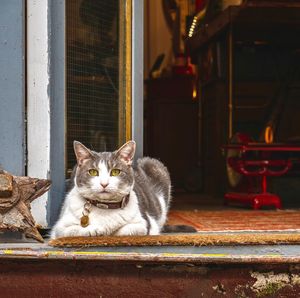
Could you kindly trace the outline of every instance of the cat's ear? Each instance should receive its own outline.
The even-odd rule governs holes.
[[[91,151],[78,141],[74,141],[73,143],[75,155],[76,155],[77,162],[79,166],[83,164],[84,160],[92,158],[93,155],[92,155]]]
[[[133,141],[129,141],[126,143],[121,147],[117,150],[117,153],[120,159],[126,163],[127,165],[131,165],[134,157],[136,147],[136,143]]]

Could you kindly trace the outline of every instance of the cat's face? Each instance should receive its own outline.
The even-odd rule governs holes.
[[[74,140],[74,149],[77,160],[77,166],[75,178],[75,185],[82,196],[94,200],[113,202],[119,201],[131,191],[134,181],[133,170],[131,166],[135,151],[135,141],[129,141],[118,150],[113,152],[103,152],[98,153],[90,150],[80,143]]]

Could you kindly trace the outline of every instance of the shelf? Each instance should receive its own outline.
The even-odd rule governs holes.
[[[296,45],[300,44],[299,36],[300,32],[300,2],[298,2],[295,6],[287,5],[281,6],[269,4],[256,6],[243,5],[237,6],[230,6],[225,10],[203,26],[200,31],[196,32],[195,35],[187,40],[187,46],[192,54],[194,52],[198,49],[203,47],[214,38],[227,29],[232,25],[235,40],[250,41],[260,41],[271,42],[276,44],[283,43]]]

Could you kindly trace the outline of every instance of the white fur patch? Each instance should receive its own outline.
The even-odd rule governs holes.
[[[103,162],[100,162],[97,169],[99,173],[99,175],[91,178],[90,181],[91,186],[92,190],[99,191],[103,190],[103,186],[102,188],[101,184],[104,184],[109,186],[109,174],[108,170],[106,166]]]
[[[162,228],[166,221],[167,217],[167,208],[165,200],[163,196],[164,195],[158,195],[158,200],[160,204],[161,210],[161,216],[159,220],[158,219],[158,223],[160,227],[161,228]]]
[[[160,233],[160,226],[159,228],[158,224],[154,218],[152,217],[147,213],[146,212],[147,217],[149,220],[150,224],[149,235],[159,235]]]
[[[65,237],[70,236],[85,236],[108,235],[125,235],[126,230],[131,234],[138,235],[147,234],[146,222],[141,216],[136,195],[134,191],[131,191],[128,205],[122,209],[102,209],[92,206],[89,216],[90,224],[86,227],[81,227],[80,221],[84,207],[85,201],[78,192],[77,187],[74,187],[67,196],[63,207],[61,216],[53,228],[51,234],[51,238]],[[124,227],[123,234],[121,229]]]

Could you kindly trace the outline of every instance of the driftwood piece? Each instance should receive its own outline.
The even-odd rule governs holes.
[[[0,174],[0,197],[5,198],[9,197],[12,195],[13,187],[13,180],[12,176],[3,172],[1,173]]]
[[[49,190],[51,184],[50,180],[34,178],[22,176],[15,176],[7,172],[0,169],[0,230],[20,231],[25,234],[25,236],[35,239],[41,242],[44,242],[42,237],[37,229],[34,219],[30,211],[31,208],[30,203],[37,198]]]

